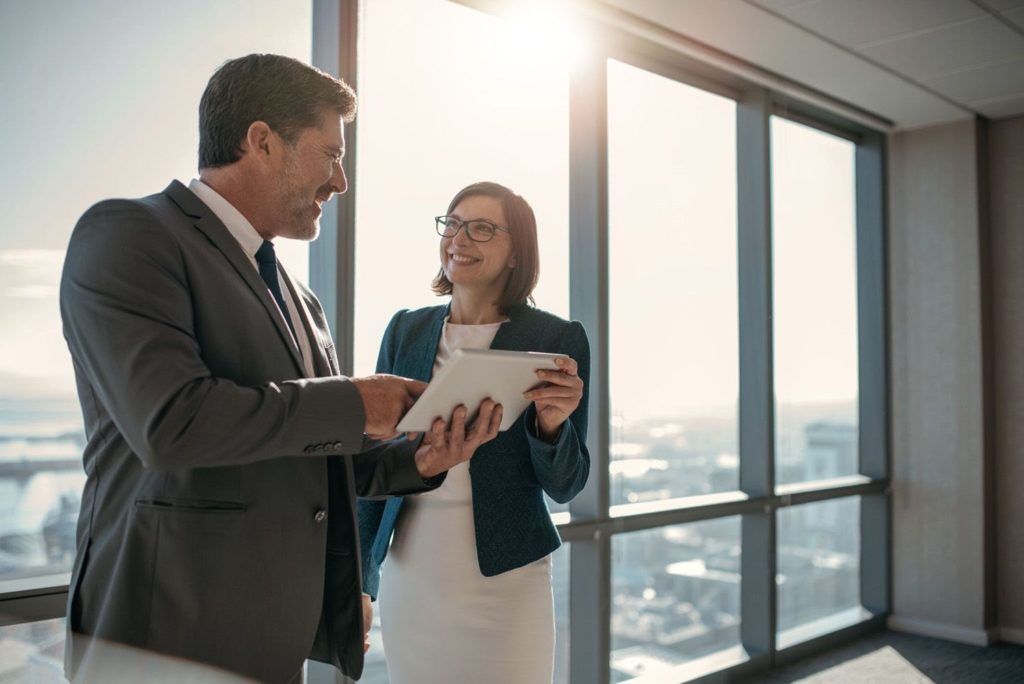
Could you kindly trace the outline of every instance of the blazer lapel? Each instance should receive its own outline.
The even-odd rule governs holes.
[[[524,311],[523,305],[513,306],[507,313],[508,319],[499,328],[491,344],[491,349],[500,350],[520,351],[523,342],[516,334],[519,327],[517,324]]]
[[[411,377],[427,382],[432,379],[433,367],[445,320],[450,312],[450,304],[437,308],[427,333],[426,344],[418,345],[419,354],[411,371]]]
[[[304,376],[305,372],[301,357],[292,336],[280,314],[276,303],[272,298],[266,285],[252,265],[238,243],[224,225],[209,208],[184,185],[175,180],[164,191],[186,215],[193,219],[194,226],[206,235],[209,240],[217,247],[263,305],[272,323],[277,329],[279,336],[291,355],[300,375]]]

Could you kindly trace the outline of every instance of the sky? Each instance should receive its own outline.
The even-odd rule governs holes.
[[[0,394],[73,392],[69,359],[60,332],[56,293],[64,247],[76,219],[90,204],[107,197],[141,196],[162,190],[173,177],[186,182],[195,175],[198,99],[211,73],[226,59],[250,52],[278,52],[309,61],[312,13],[308,0],[144,3],[103,0],[79,3],[43,1],[0,4],[0,142],[0,206],[5,206],[0,238]],[[396,309],[439,303],[428,287],[439,263],[432,221],[459,188],[481,179],[502,182],[522,194],[537,212],[541,246],[541,282],[536,294],[537,306],[568,317],[568,87],[572,62],[553,47],[567,44],[556,23],[545,18],[546,34],[533,25],[498,18],[443,0],[376,0],[366,3],[360,47],[358,170],[349,191],[357,193],[355,371],[372,372],[383,327]],[[616,62],[609,65],[609,171],[613,411],[638,414],[719,409],[733,407],[737,395],[735,109],[733,102]],[[851,144],[800,125],[773,123],[775,198],[776,383],[780,400],[801,402],[847,400],[856,396],[856,337],[853,235],[853,153]],[[289,270],[305,281],[309,269],[304,243],[278,248]]]

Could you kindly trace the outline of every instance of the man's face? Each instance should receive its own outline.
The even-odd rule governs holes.
[[[344,193],[347,188],[347,180],[341,165],[345,147],[343,122],[337,114],[330,112],[324,114],[318,127],[303,130],[293,146],[285,144],[282,162],[279,168],[275,202],[277,219],[272,229],[277,236],[293,239],[312,240],[318,236],[322,205],[334,195]]]

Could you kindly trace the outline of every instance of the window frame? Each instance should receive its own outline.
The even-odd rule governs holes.
[[[592,362],[589,446],[592,460],[590,482],[570,505],[571,520],[557,525],[564,542],[572,542],[570,576],[570,682],[610,682],[611,540],[613,535],[735,515],[741,515],[741,649],[730,649],[726,659],[709,659],[698,673],[685,664],[677,672],[680,681],[701,681],[762,671],[882,627],[891,608],[891,507],[886,278],[885,168],[886,134],[821,107],[743,80],[642,38],[612,28],[588,26],[587,34],[605,40],[572,79],[570,101],[570,312],[591,334]],[[607,69],[609,58],[737,101],[737,160],[740,408],[739,412],[740,490],[637,505],[609,506],[609,398]],[[859,397],[859,474],[777,487],[775,483],[772,306],[772,207],[770,118],[774,114],[849,140],[855,144],[855,180]],[[837,621],[836,629],[780,649],[777,644],[776,515],[783,507],[860,496],[860,617],[853,623]]]

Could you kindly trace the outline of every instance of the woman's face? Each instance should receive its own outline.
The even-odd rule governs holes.
[[[464,225],[454,237],[442,237],[440,244],[441,266],[447,278],[453,285],[453,291],[463,288],[493,292],[497,297],[502,292],[512,269],[515,265],[510,234],[503,230],[497,230],[488,242],[478,242],[470,239]],[[506,220],[499,200],[488,196],[476,195],[463,198],[450,214],[463,221],[476,220],[485,220],[503,228],[507,228]]]

